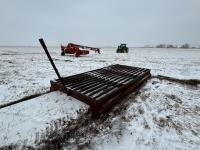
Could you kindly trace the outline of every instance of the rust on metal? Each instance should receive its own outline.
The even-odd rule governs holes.
[[[106,67],[75,75],[62,78],[66,89],[68,89],[67,94],[89,105],[91,109],[95,112],[99,114],[106,111],[128,94],[138,89],[140,85],[148,79],[151,75],[149,69],[135,67],[117,64]],[[63,85],[59,79],[55,79],[57,80],[51,81],[51,91],[59,90],[66,93],[66,91],[63,86]]]

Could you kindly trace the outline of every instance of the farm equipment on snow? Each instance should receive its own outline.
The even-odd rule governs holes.
[[[118,47],[116,52],[119,53],[128,53],[128,46],[127,48],[126,44],[122,44],[119,46]]]
[[[66,46],[61,45],[61,55],[64,56],[66,52],[68,54],[73,54],[77,57],[79,57],[81,55],[85,55],[89,54],[89,50],[92,50],[96,52],[94,53],[98,52],[100,55],[100,50],[101,49],[92,47],[86,46],[81,45],[70,43]]]
[[[89,105],[92,112],[93,116],[98,116],[102,113],[106,112],[122,100],[122,98],[135,91],[149,78],[151,77],[150,70],[148,69],[122,65],[116,64],[82,73],[70,76],[61,77],[53,61],[43,40],[44,39],[39,39],[40,42],[49,59],[50,62],[58,77],[59,78],[51,81],[51,86],[50,90],[53,91],[59,90],[65,93],[69,96],[71,96]]]

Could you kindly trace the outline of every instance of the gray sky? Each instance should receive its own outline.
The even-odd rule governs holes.
[[[177,44],[181,44],[187,42],[193,45],[200,45],[200,0],[0,0],[0,45],[39,45],[37,39],[43,37],[48,45],[60,45],[60,43],[64,43],[73,42],[88,45],[107,46],[112,45],[117,45],[122,42],[126,43],[130,46],[140,46],[148,44],[168,43]]]

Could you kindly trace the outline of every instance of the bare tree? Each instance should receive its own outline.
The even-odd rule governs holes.
[[[155,47],[157,48],[166,48],[166,45],[164,44],[160,44]]]
[[[184,44],[179,48],[185,48],[186,49],[190,48],[190,44],[186,43]]]
[[[178,47],[171,44],[169,44],[165,47],[168,48],[176,48]]]

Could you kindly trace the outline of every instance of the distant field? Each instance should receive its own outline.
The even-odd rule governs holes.
[[[59,47],[54,47],[49,49],[58,68],[62,75],[70,75],[94,69],[108,65],[117,63],[135,66],[142,67],[150,68],[153,75],[159,74],[178,78],[187,79],[200,79],[200,50],[188,49],[154,49],[130,48],[130,53],[126,54],[115,54],[115,48],[101,49],[101,54],[99,55],[93,52],[89,55],[77,58],[70,56],[66,56],[64,57],[60,56],[60,51]],[[56,76],[48,60],[43,51],[41,47],[0,47],[0,90],[2,93],[0,96],[0,103],[3,103],[15,100],[34,93],[45,91],[49,88],[50,83],[49,83],[51,79],[56,78]]]

